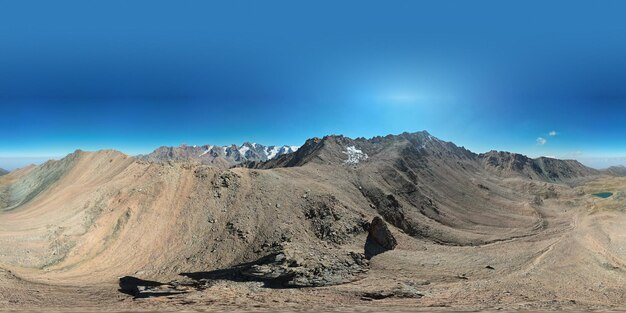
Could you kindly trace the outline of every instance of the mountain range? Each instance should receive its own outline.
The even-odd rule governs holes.
[[[226,167],[245,162],[260,162],[267,161],[282,155],[292,153],[298,150],[299,146],[266,146],[255,143],[246,142],[241,145],[219,146],[209,145],[195,146],[182,145],[178,147],[161,147],[146,155],[141,155],[137,156],[138,159],[148,161],[169,161],[184,162],[195,161],[204,164]]]
[[[279,156],[267,162],[246,162],[247,167],[267,169],[277,167],[285,167],[300,166],[309,162],[328,163],[326,164],[338,163],[355,164],[362,160],[366,161],[371,156],[384,155],[395,149],[403,148],[398,152],[408,157],[421,158],[423,164],[429,158],[455,159],[459,164],[462,160],[466,166],[478,170],[484,170],[499,176],[508,176],[513,175],[535,180],[556,182],[597,175],[604,173],[616,175],[623,173],[620,167],[616,167],[602,171],[590,168],[575,160],[563,160],[545,157],[533,159],[521,154],[498,151],[477,154],[449,142],[443,141],[425,131],[414,133],[404,133],[396,136],[392,135],[368,139],[362,138],[352,139],[342,136],[331,136],[309,139],[296,153]]]
[[[602,172],[585,166],[575,160],[561,160],[553,158],[543,157],[533,159],[521,154],[498,151],[477,154],[448,142],[446,151],[441,150],[441,146],[431,144],[431,142],[442,142],[425,131],[412,134],[406,133],[397,136],[375,137],[370,139],[358,138],[353,140],[342,136],[329,136],[322,138],[314,138],[307,140],[299,153],[293,154],[299,150],[300,146],[265,146],[260,144],[247,142],[240,145],[220,146],[209,145],[195,146],[182,145],[177,147],[161,147],[146,155],[137,155],[136,159],[152,162],[197,162],[201,164],[208,164],[225,168],[236,165],[253,168],[289,167],[302,165],[313,160],[321,161],[327,159],[331,159],[336,162],[347,156],[347,163],[358,163],[361,157],[366,157],[382,149],[381,145],[401,138],[412,140],[418,153],[442,154],[462,156],[478,163],[474,165],[485,169],[499,176],[517,175],[535,179],[550,181],[561,181],[605,173],[618,176],[626,175],[626,170],[622,167],[612,167]],[[339,144],[344,146],[342,154],[330,157],[324,149],[329,145],[333,144],[328,142],[333,140],[335,145]],[[366,147],[364,152],[356,146]],[[344,148],[355,146],[350,149]]]
[[[617,248],[625,241],[616,235],[623,219],[619,210],[621,168],[598,172],[575,161],[546,158],[532,159],[516,153],[494,151],[478,154],[423,132],[354,139],[338,135],[309,139],[300,147],[268,147],[251,143],[224,147],[202,146],[161,147],[147,156],[132,157],[113,150],[91,152],[77,151],[60,160],[20,169],[0,177],[0,270],[0,288],[11,291],[0,295],[0,300],[15,309],[56,302],[26,291],[49,288],[77,307],[86,303],[66,286],[92,286],[80,292],[87,299],[98,299],[100,305],[118,310],[174,308],[181,303],[195,303],[201,310],[205,304],[226,304],[229,298],[262,294],[272,308],[291,309],[282,288],[317,287],[292,290],[287,296],[298,300],[303,308],[315,303],[323,308],[329,297],[352,306],[379,299],[413,299],[403,305],[425,307],[430,305],[484,308],[484,301],[505,293],[504,304],[522,303],[529,294],[538,299],[572,299],[591,304],[605,298],[602,290],[578,290],[571,277],[608,286],[618,300],[625,296],[618,271],[609,269],[622,266]],[[139,297],[163,293],[169,296],[158,302],[120,302],[112,285],[118,283],[121,291]],[[617,194],[606,201],[591,194],[610,187]],[[13,307],[12,296],[20,299]]]

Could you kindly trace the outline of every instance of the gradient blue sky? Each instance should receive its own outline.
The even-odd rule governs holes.
[[[0,167],[14,168],[36,160],[64,155],[78,148],[86,150],[113,148],[131,154],[144,153],[162,145],[254,142],[297,145],[309,137],[337,134],[366,137],[426,129],[436,136],[481,153],[492,149],[576,159],[597,167],[624,162],[626,155],[626,3],[622,1],[376,1],[247,1],[39,1],[3,1],[0,16]]]

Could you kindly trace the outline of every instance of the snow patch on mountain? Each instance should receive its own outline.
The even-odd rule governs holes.
[[[266,147],[265,152],[268,160],[276,157],[280,151],[280,148],[275,146],[270,146],[272,147]]]
[[[211,146],[208,146],[208,147],[203,153],[198,156],[201,157],[205,155],[210,152],[213,148],[212,144]]]
[[[246,152],[250,150],[250,148],[246,145],[242,145],[238,150],[240,154],[242,157],[246,155]]]
[[[347,150],[342,153],[347,154],[348,158],[345,162],[347,164],[358,164],[360,161],[368,159],[368,155],[363,152],[363,151],[359,149],[354,146],[350,146],[345,149]]]

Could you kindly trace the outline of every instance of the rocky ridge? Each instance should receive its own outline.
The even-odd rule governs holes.
[[[531,179],[558,182],[589,176],[600,175],[600,171],[588,167],[575,160],[563,160],[546,157],[541,157],[533,159],[521,154],[498,151],[492,151],[477,155],[480,161],[486,169],[501,176],[514,175],[522,176]]]
[[[299,146],[267,146],[255,143],[246,142],[241,145],[218,146],[210,145],[193,146],[183,145],[176,147],[167,147],[165,146],[158,148],[149,154],[136,156],[138,159],[147,161],[156,162],[170,161],[181,162],[197,162],[201,164],[209,164],[223,167],[227,167],[245,162],[261,162],[273,159],[277,157],[297,151]]]
[[[615,176],[622,177],[626,176],[626,167],[622,165],[617,165],[619,166],[612,166],[602,171],[605,173]]]

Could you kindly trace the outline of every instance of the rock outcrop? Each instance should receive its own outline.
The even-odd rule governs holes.
[[[362,254],[350,253],[344,256],[317,251],[306,253],[298,250],[290,249],[285,249],[269,255],[263,258],[254,264],[242,270],[243,275],[252,279],[264,281],[268,286],[279,287],[316,287],[334,285],[350,282],[358,279],[361,274],[367,271],[369,263]]]
[[[144,298],[165,296],[169,296],[186,293],[192,291],[204,289],[204,286],[196,284],[180,284],[175,282],[167,283],[162,283],[154,281],[145,280],[131,276],[125,276],[120,278],[118,283],[120,288],[119,291],[133,296],[136,298]]]
[[[397,246],[397,242],[395,238],[382,218],[376,216],[371,223],[368,235],[365,246],[365,254],[368,259],[372,258],[374,256],[387,251],[392,250]]]

